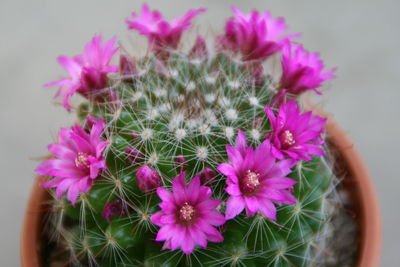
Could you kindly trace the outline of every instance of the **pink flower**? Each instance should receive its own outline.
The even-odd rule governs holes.
[[[291,172],[292,160],[287,160],[277,161],[271,152],[271,146],[269,140],[266,140],[255,149],[248,147],[245,135],[240,129],[236,141],[235,147],[225,146],[230,163],[222,163],[217,168],[220,172],[228,177],[226,181],[227,185],[226,191],[230,196],[227,201],[226,215],[226,219],[231,219],[240,214],[245,208],[247,216],[251,216],[259,211],[263,216],[272,220],[276,220],[276,209],[274,202],[278,204],[295,204],[296,200],[294,196],[290,194],[290,190],[296,181],[286,177]]]
[[[271,132],[266,137],[271,140],[273,154],[277,159],[282,159],[286,156],[296,160],[310,160],[313,158],[309,155],[324,155],[324,153],[320,146],[324,143],[320,135],[324,132],[323,128],[327,120],[328,119],[317,116],[313,116],[311,111],[302,114],[297,103],[293,99],[288,102],[281,105],[277,117],[270,107],[266,107],[265,110],[271,124]]]
[[[136,175],[136,181],[139,188],[143,193],[148,193],[154,190],[160,186],[161,186],[161,177],[159,173],[148,165],[143,165],[137,170]]]
[[[165,241],[163,249],[167,248],[173,250],[179,248],[186,254],[190,254],[194,250],[196,245],[207,248],[207,240],[213,242],[222,242],[223,238],[221,234],[214,226],[222,226],[225,222],[224,216],[215,210],[221,201],[210,199],[212,193],[210,188],[205,186],[201,186],[199,177],[194,177],[186,187],[185,178],[186,173],[183,172],[174,178],[172,186],[173,193],[162,187],[157,188],[157,193],[163,202],[159,204],[161,211],[157,212],[151,216],[151,222],[161,227],[156,237],[155,241]]]
[[[191,26],[192,19],[201,13],[206,11],[206,9],[192,9],[185,13],[182,17],[176,18],[168,22],[164,19],[162,14],[158,10],[151,11],[147,5],[148,4],[143,4],[140,16],[133,12],[132,15],[132,19],[126,19],[129,29],[136,29],[141,35],[145,35],[148,39],[150,45],[154,52],[158,53],[163,52],[167,49],[174,49],[178,46],[182,33]]]
[[[281,62],[282,66],[281,88],[286,89],[288,93],[298,95],[308,90],[313,90],[319,94],[321,94],[316,88],[320,87],[322,83],[335,77],[334,74],[335,69],[332,69],[324,71],[324,63],[320,58],[319,53],[311,53],[304,49],[302,45],[286,42],[282,50],[282,58]]]
[[[253,11],[249,14],[245,14],[237,8],[232,7],[232,10],[235,16],[227,20],[225,27],[225,34],[219,37],[218,40],[219,44],[222,49],[229,50],[235,53],[240,53],[244,61],[253,60],[263,60],[280,51],[284,43],[285,42],[297,36],[298,35],[282,35],[284,31],[286,31],[287,27],[283,18],[273,19],[268,11],[261,14],[257,11]]]
[[[52,180],[42,183],[42,186],[49,188],[56,188],[56,195],[59,200],[66,191],[67,193],[67,199],[74,205],[80,193],[87,193],[100,173],[100,170],[106,168],[105,157],[104,159],[103,152],[108,143],[102,140],[101,135],[104,129],[104,120],[99,120],[92,127],[89,134],[84,131],[78,124],[70,128],[65,128],[61,129],[58,135],[58,143],[49,145],[48,150],[53,154],[54,158],[46,161],[37,167],[35,171],[41,175],[55,176]]]
[[[56,94],[56,97],[61,96],[63,100],[63,105],[69,112],[71,108],[69,101],[70,97],[77,92],[86,97],[93,97],[93,92],[96,90],[101,89],[107,86],[107,74],[109,73],[118,71],[118,67],[110,64],[111,59],[118,49],[114,47],[117,38],[113,38],[104,44],[102,44],[102,35],[95,35],[93,38],[84,48],[83,54],[71,58],[64,56],[59,56],[57,59],[58,63],[71,75],[69,77],[51,82],[45,85],[46,86],[59,85],[60,87]]]

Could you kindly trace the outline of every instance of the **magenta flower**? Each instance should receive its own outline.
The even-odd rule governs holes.
[[[288,93],[298,95],[308,90],[313,90],[319,94],[321,94],[316,88],[320,87],[322,83],[335,77],[333,73],[336,69],[324,70],[324,63],[320,58],[319,53],[311,53],[304,49],[302,45],[286,42],[282,50],[282,58],[281,62],[282,66],[281,88],[286,89]]]
[[[162,182],[160,174],[155,170],[148,165],[143,165],[137,170],[136,175],[136,181],[139,188],[143,193],[148,193],[154,190],[160,186],[161,186]]]
[[[46,161],[39,165],[35,171],[41,175],[55,176],[52,180],[42,183],[42,187],[52,188],[56,188],[56,195],[59,200],[66,191],[67,193],[67,199],[74,205],[80,193],[87,193],[100,173],[100,170],[106,168],[105,157],[104,159],[103,152],[108,143],[102,140],[101,135],[104,129],[104,120],[99,120],[92,127],[89,134],[84,131],[78,124],[70,128],[65,128],[61,129],[58,135],[58,143],[49,145],[48,150],[53,154],[54,158]]]
[[[69,112],[71,108],[69,101],[70,97],[77,92],[86,97],[93,97],[93,92],[96,90],[105,88],[107,85],[107,73],[118,72],[118,67],[110,64],[111,59],[118,49],[114,47],[116,42],[116,38],[113,38],[104,44],[102,44],[102,35],[95,35],[89,43],[84,48],[83,54],[71,58],[64,56],[59,56],[57,59],[58,63],[71,75],[67,78],[57,80],[46,84],[45,86],[59,85],[60,87],[55,97],[62,97],[64,106]]]
[[[231,8],[235,16],[227,20],[225,27],[225,33],[217,39],[221,49],[229,50],[235,53],[240,53],[243,60],[263,60],[280,51],[284,43],[289,40],[296,37],[298,35],[283,35],[283,32],[286,31],[287,27],[283,18],[273,19],[270,13],[267,11],[261,14],[257,11],[253,11],[249,14],[245,14],[237,8],[233,7]]]
[[[197,245],[206,248],[207,246],[207,240],[213,242],[222,242],[223,238],[221,234],[214,226],[222,226],[225,222],[224,216],[215,210],[221,201],[210,199],[212,193],[210,188],[205,186],[201,186],[199,177],[194,177],[186,187],[185,178],[186,173],[183,172],[174,178],[172,186],[173,193],[162,187],[157,188],[157,193],[163,202],[159,204],[161,211],[157,212],[151,216],[151,222],[161,227],[156,237],[155,241],[165,241],[163,249],[169,249],[174,250],[179,248],[186,254],[191,254]]]
[[[265,110],[271,125],[271,133],[267,134],[267,138],[271,140],[273,154],[277,159],[282,159],[286,156],[295,160],[310,160],[313,158],[309,155],[324,155],[321,145],[324,143],[320,135],[324,132],[323,128],[327,120],[328,119],[317,116],[313,116],[311,111],[302,114],[297,103],[293,99],[288,102],[281,105],[277,117],[270,107],[266,107]]]
[[[167,49],[174,49],[178,46],[182,33],[190,27],[192,22],[192,19],[201,13],[206,11],[206,9],[192,9],[185,13],[182,17],[176,18],[168,22],[164,19],[162,14],[158,10],[151,11],[147,4],[143,4],[140,17],[133,11],[131,19],[126,19],[126,23],[128,24],[128,28],[137,30],[142,35],[147,37],[153,51],[157,53],[163,52]]]
[[[220,172],[228,177],[226,181],[227,185],[226,191],[230,196],[227,201],[226,215],[226,219],[231,219],[240,214],[245,208],[247,216],[251,216],[259,211],[263,216],[272,220],[276,220],[276,209],[274,202],[279,205],[283,204],[295,204],[297,199],[289,192],[296,181],[286,177],[291,172],[292,160],[287,160],[277,161],[271,152],[271,146],[269,140],[266,140],[255,149],[248,147],[245,135],[240,129],[236,141],[235,147],[225,146],[230,163],[222,163],[217,168]]]

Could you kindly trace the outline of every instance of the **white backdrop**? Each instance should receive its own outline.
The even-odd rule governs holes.
[[[196,20],[203,25],[193,31],[207,32],[210,36],[221,29],[225,18],[229,16],[229,6],[235,5],[247,11],[251,8],[271,10],[274,16],[285,16],[292,32],[304,32],[300,40],[312,51],[320,51],[329,67],[338,66],[337,79],[329,85],[323,97],[319,98],[327,111],[331,112],[339,123],[349,134],[369,165],[380,199],[384,229],[384,244],[382,266],[398,266],[400,259],[399,232],[400,219],[399,206],[400,196],[397,192],[400,185],[399,166],[400,106],[398,102],[400,95],[400,52],[400,15],[400,1],[392,0],[307,0],[254,0],[238,1],[216,0],[199,1],[191,0],[170,0],[166,1],[149,1],[150,5],[163,11],[169,18],[180,15],[187,9],[201,6],[208,7],[209,11]],[[72,55],[80,52],[84,43],[88,41],[94,33],[102,32],[108,38],[115,34],[122,40],[128,40],[140,51],[144,40],[133,33],[127,33],[123,20],[134,10],[139,10],[140,1],[128,0],[37,0],[33,1],[1,0],[0,5],[0,163],[1,176],[0,197],[0,265],[6,267],[19,266],[19,235],[25,204],[34,176],[33,169],[38,163],[31,158],[46,155],[46,145],[53,141],[59,127],[70,125],[75,119],[61,107],[53,105],[52,97],[56,88],[43,88],[42,84],[62,76],[65,72],[56,64],[55,59],[60,53]]]

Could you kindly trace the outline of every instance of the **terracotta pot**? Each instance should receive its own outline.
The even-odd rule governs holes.
[[[21,252],[21,267],[42,267],[41,254],[41,234],[43,227],[43,221],[44,215],[48,209],[46,202],[49,198],[48,192],[43,188],[40,185],[41,180],[43,180],[43,177],[38,176],[35,181],[28,202],[26,210],[25,215],[21,237],[21,242],[20,246]]]
[[[349,191],[349,195],[353,201],[355,217],[357,221],[359,229],[359,242],[357,267],[375,267],[380,266],[379,262],[380,260],[382,240],[381,219],[377,198],[371,178],[367,168],[360,155],[353,144],[342,129],[330,119],[326,127],[329,135],[329,139],[338,151],[342,159],[342,163],[347,170],[347,174],[343,182],[345,188]]]
[[[362,267],[374,267],[379,266],[379,261],[381,249],[381,225],[377,199],[371,179],[366,166],[352,143],[340,128],[331,119],[327,126],[327,130],[331,141],[340,154],[344,164],[347,168],[347,175],[344,180],[344,186],[350,189],[354,204],[354,212],[359,225],[360,235],[359,253],[357,266]],[[39,186],[39,182],[42,178],[38,177],[35,182],[28,204],[24,220],[21,239],[21,265],[24,267],[41,267],[41,242],[40,237],[43,226],[43,216],[48,208],[45,203],[49,196],[43,188]]]

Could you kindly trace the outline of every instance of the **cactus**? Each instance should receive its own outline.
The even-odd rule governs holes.
[[[228,20],[225,33],[217,37],[217,49],[209,54],[204,38],[198,37],[192,49],[188,52],[178,46],[183,31],[189,28],[192,19],[205,9],[193,10],[169,23],[144,4],[141,17],[135,14],[127,22],[130,28],[138,30],[149,39],[149,53],[140,59],[121,53],[119,67],[109,64],[116,51],[114,38],[103,45],[101,36],[97,35],[85,48],[84,55],[78,58],[61,57],[59,61],[70,73],[72,77],[51,83],[61,86],[58,95],[63,97],[65,108],[76,111],[80,121],[76,126],[60,130],[58,143],[48,147],[55,158],[40,164],[37,173],[50,176],[43,186],[51,188],[52,201],[51,224],[52,239],[68,252],[67,263],[80,266],[308,266],[314,262],[316,240],[329,223],[329,214],[325,208],[336,182],[332,169],[329,151],[324,145],[323,118],[301,111],[297,97],[305,91],[316,90],[324,81],[333,77],[333,71],[322,71],[323,65],[316,54],[311,54],[291,42],[295,35],[280,36],[286,27],[282,19],[273,20],[268,13],[259,14],[254,10],[249,16],[234,8],[235,16]],[[281,81],[266,71],[265,64],[274,54],[282,53],[283,74]],[[69,104],[70,97],[77,92],[88,100],[76,108]],[[179,202],[182,195],[188,199],[197,197],[197,204]],[[165,25],[160,32],[150,27],[151,21],[156,25]],[[170,220],[179,225],[175,228],[165,223]],[[203,213],[204,203],[214,203]],[[177,209],[172,212],[172,219],[168,215],[172,206]],[[269,37],[262,27],[270,27]],[[177,228],[186,230],[179,236]],[[208,226],[201,230],[200,222]]]

